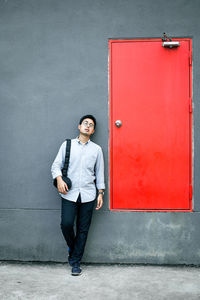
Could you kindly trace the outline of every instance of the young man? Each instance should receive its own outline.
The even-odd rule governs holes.
[[[57,178],[57,187],[62,199],[61,222],[61,229],[67,244],[69,254],[68,259],[69,263],[72,267],[72,275],[80,275],[81,273],[80,262],[83,255],[92,216],[93,209],[96,196],[96,187],[98,190],[97,205],[96,210],[99,210],[103,204],[103,196],[105,187],[104,180],[104,164],[103,155],[101,147],[90,140],[90,136],[95,132],[96,120],[94,116],[90,115],[85,115],[80,120],[78,127],[80,132],[78,137],[71,140],[71,149],[68,170],[68,176],[72,182],[72,186],[70,190],[68,190],[68,186],[62,179],[62,169],[65,161],[66,141],[62,144],[56,157],[52,165],[51,170],[53,179]],[[76,236],[73,227],[74,226],[75,216],[76,218]],[[96,179],[96,186],[94,182]]]

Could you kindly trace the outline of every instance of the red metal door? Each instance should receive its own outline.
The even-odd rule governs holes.
[[[148,39],[143,40],[109,40],[109,72],[110,82],[109,86],[110,102],[110,185],[111,209],[144,210],[177,210],[192,211],[191,201],[192,175],[192,137],[191,72],[191,39],[175,39],[181,43],[179,47],[170,49],[162,47],[162,39]],[[115,125],[116,119],[122,122],[121,128]]]

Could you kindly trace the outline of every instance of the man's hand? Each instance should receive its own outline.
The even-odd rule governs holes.
[[[63,194],[67,194],[68,190],[68,188],[67,184],[63,181],[61,176],[59,176],[55,179],[57,179],[57,188],[59,192]]]
[[[103,205],[103,195],[101,194],[99,194],[97,198],[97,205],[96,210],[99,210]]]

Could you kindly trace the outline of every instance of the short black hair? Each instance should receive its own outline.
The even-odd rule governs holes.
[[[93,120],[94,124],[94,129],[96,126],[96,120],[94,116],[92,115],[88,115],[90,114],[86,115],[85,115],[82,117],[81,118],[79,122],[79,125],[81,125],[83,121],[83,120],[88,118],[92,120]]]

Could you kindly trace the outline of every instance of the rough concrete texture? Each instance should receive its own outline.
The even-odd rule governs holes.
[[[68,264],[20,263],[0,262],[0,300],[25,299],[45,300],[58,299],[85,299],[89,300],[108,299],[136,299],[148,300],[165,299],[169,300],[200,299],[200,268],[190,267],[174,267],[131,265],[82,265],[83,272],[82,275],[77,277],[71,276],[71,269]]]
[[[66,261],[66,246],[60,230],[60,199],[56,190],[53,186],[50,171],[50,167],[61,144],[65,138],[73,138],[78,135],[77,124],[81,115],[92,113],[97,117],[97,126],[93,141],[102,146],[105,160],[106,192],[104,198],[104,206],[99,212],[95,210],[83,262],[104,263],[196,264],[200,264],[200,157],[199,153],[200,145],[200,62],[199,58],[200,46],[200,1],[172,0],[75,0],[0,0],[0,114],[1,125],[0,136],[1,145],[0,156],[1,163],[0,182],[1,197],[0,206],[0,260],[39,261],[53,261],[62,262]],[[164,31],[173,37],[193,37],[193,94],[194,174],[194,195],[193,199],[194,213],[168,212],[115,212],[109,210],[110,201],[109,194],[109,160],[108,145],[109,141],[108,80],[108,38],[145,38],[161,37]]]

